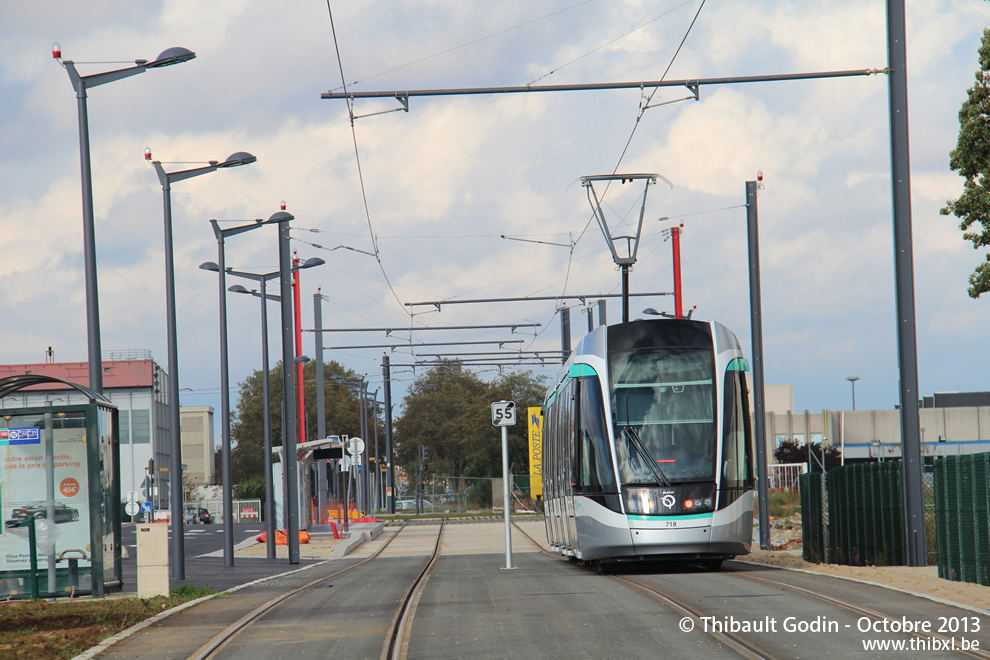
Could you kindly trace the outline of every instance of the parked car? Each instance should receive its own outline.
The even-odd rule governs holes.
[[[185,522],[195,524],[199,523],[206,524],[212,524],[212,517],[208,509],[203,507],[187,506],[185,509]]]
[[[42,519],[47,518],[48,506],[47,502],[42,501],[23,505],[14,508],[11,514],[12,520],[22,521],[32,517],[36,519]],[[54,521],[56,524],[60,523],[71,522],[79,520],[79,514],[78,510],[60,502],[54,503]]]
[[[396,500],[396,511],[415,512],[416,508],[416,500]],[[428,500],[424,499],[423,502],[423,508],[424,512],[432,512],[434,509],[434,504]]]

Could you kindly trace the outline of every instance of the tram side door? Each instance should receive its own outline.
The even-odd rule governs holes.
[[[566,514],[564,518],[568,539],[568,546],[575,550],[579,550],[580,546],[575,517],[575,507],[574,496],[576,483],[577,457],[577,445],[580,437],[578,421],[580,410],[579,400],[580,390],[577,379],[570,379],[565,398],[565,412],[566,416],[565,427],[567,432],[565,445],[566,459],[566,471],[564,480],[566,491]]]

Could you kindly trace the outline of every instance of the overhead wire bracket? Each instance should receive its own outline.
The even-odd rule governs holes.
[[[352,122],[357,119],[369,117],[401,111],[408,113],[409,109],[409,97],[407,93],[397,93],[393,96],[401,105],[402,107],[361,115],[357,115],[353,114],[353,106],[354,96],[349,97],[350,102],[348,105],[349,115]]]
[[[653,108],[688,100],[700,101],[700,87],[698,83],[685,82],[684,86],[691,92],[691,96],[684,97],[661,102],[653,104],[644,104],[641,98],[640,108],[642,112],[648,109]]]

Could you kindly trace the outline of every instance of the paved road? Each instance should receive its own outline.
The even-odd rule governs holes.
[[[215,524],[205,525],[186,525],[185,533],[184,546],[186,556],[200,556],[211,552],[222,551],[223,547],[223,526]],[[264,531],[263,523],[251,522],[253,523],[233,523],[233,530],[234,544],[259,535]],[[122,544],[128,548],[129,554],[134,555],[136,550],[136,523],[122,523]],[[168,539],[172,539],[170,530]]]
[[[185,563],[185,580],[171,580],[171,588],[178,588],[187,585],[202,587],[208,585],[221,591],[259,579],[313,564],[313,560],[303,560],[297,565],[290,565],[287,559],[276,559],[235,557],[233,568],[225,566],[223,558],[223,527],[219,525],[187,525],[184,546]],[[136,524],[126,522],[122,527],[122,543],[128,550],[129,558],[123,560],[123,589],[125,593],[137,592],[136,541]],[[257,536],[264,530],[258,523],[234,523],[233,528],[234,545]]]

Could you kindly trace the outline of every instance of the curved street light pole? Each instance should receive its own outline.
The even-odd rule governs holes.
[[[282,241],[281,230],[286,227],[286,244],[287,242],[287,222],[294,217],[284,212],[276,212],[267,221],[259,219],[252,224],[238,226],[226,229],[221,229],[216,219],[210,221],[218,243],[218,263],[207,262],[200,265],[200,269],[219,272],[220,342],[221,394],[221,439],[223,506],[223,551],[225,567],[233,567],[234,561],[232,517],[233,518],[231,473],[230,416],[228,361],[226,310],[225,256],[224,252],[225,238],[256,229],[269,224],[278,224],[280,231],[280,250]],[[294,563],[298,563],[298,526],[295,541],[296,561],[292,562],[292,552],[293,540],[289,538],[290,563]],[[287,414],[287,424],[291,423],[294,429],[294,417],[290,410]],[[287,279],[288,274],[287,269],[279,274],[283,280]],[[295,445],[293,441],[291,449],[294,455]],[[290,370],[289,375],[290,383],[292,376]]]
[[[135,66],[123,69],[83,76],[78,73],[72,60],[61,60],[62,51],[59,43],[54,43],[52,49],[52,55],[65,69],[76,92],[78,116],[83,217],[84,263],[86,292],[89,387],[98,393],[103,394],[102,357],[99,313],[92,175],[88,124],[87,89],[142,73],[149,68],[158,68],[187,61],[196,57],[195,52],[179,47],[174,47],[162,52],[155,61],[135,60]]]
[[[167,352],[168,356],[168,389],[170,444],[170,508],[172,512],[170,525],[171,535],[171,574],[173,579],[184,580],[184,522],[181,424],[178,365],[173,241],[171,202],[171,183],[213,172],[219,169],[254,163],[257,158],[246,152],[237,152],[222,163],[211,160],[207,166],[170,173],[166,172],[160,161],[152,161],[151,148],[145,148],[144,156],[154,167],[163,189],[166,297]]]

